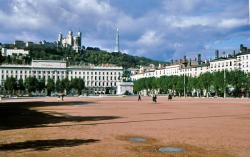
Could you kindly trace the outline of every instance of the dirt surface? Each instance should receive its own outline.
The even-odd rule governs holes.
[[[142,101],[138,102],[136,97],[104,97],[72,98],[66,97],[64,102],[57,102],[57,98],[43,98],[25,99],[3,100],[0,104],[0,157],[78,157],[149,157],[246,157],[250,157],[250,100],[246,99],[236,99],[178,98],[168,101],[166,97],[158,97],[158,103],[152,103],[150,97],[142,97]],[[171,147],[180,147],[186,151],[177,153],[163,153],[159,152],[159,148],[164,146]],[[144,142],[132,142],[128,140],[131,137],[141,137],[147,140]]]

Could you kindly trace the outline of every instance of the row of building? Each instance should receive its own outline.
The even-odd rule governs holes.
[[[204,73],[209,72],[213,73],[211,72],[224,71],[241,70],[249,74],[250,70],[250,52],[246,49],[243,50],[245,51],[241,50],[238,54],[229,55],[225,55],[221,57],[219,57],[219,53],[220,52],[216,51],[216,57],[214,60],[206,61],[201,61],[201,57],[200,53],[198,56],[198,60],[187,60],[186,57],[180,60],[175,62],[171,61],[171,64],[164,66],[160,66],[157,68],[153,67],[155,66],[144,67],[140,67],[140,69],[133,71],[132,74],[131,79],[134,81],[143,78],[151,77],[172,76],[181,76],[183,75],[193,77],[197,77]]]
[[[105,93],[106,89],[113,89],[112,93],[116,93],[118,83],[122,82],[123,68],[117,66],[111,65],[93,66],[95,65],[75,66],[67,66],[66,61],[44,60],[33,60],[31,65],[20,65],[6,64],[0,65],[0,86],[4,86],[5,80],[9,77],[13,77],[17,79],[17,80],[22,79],[24,80],[29,77],[34,77],[38,79],[45,79],[46,83],[49,78],[54,80],[55,82],[59,79],[60,80],[67,78],[71,80],[75,78],[79,78],[84,79],[85,87],[87,87],[88,93],[96,94]]]
[[[29,50],[19,49],[14,48],[16,49],[12,49],[2,48],[1,51],[2,56],[7,56],[20,55],[25,56],[29,55]]]

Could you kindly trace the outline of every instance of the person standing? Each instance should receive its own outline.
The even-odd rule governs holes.
[[[156,94],[153,94],[152,99],[152,100],[155,104],[157,101],[157,99]]]
[[[138,97],[138,101],[141,101],[141,95],[139,93]]]
[[[157,97],[155,93],[154,98],[154,102],[157,103]]]
[[[61,98],[62,96],[62,101],[64,101],[64,94],[62,94],[62,95]]]
[[[169,93],[168,98],[169,102],[170,101],[172,100],[172,96],[171,93]]]

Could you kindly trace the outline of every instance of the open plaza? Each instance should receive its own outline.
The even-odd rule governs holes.
[[[172,102],[165,97],[158,96],[157,103],[153,103],[150,97],[142,97],[142,101],[138,101],[136,96],[124,97],[65,97],[63,102],[54,97],[11,99],[2,100],[0,104],[0,157],[34,157],[38,156],[49,157],[109,157],[113,156],[126,157],[213,157],[250,157],[250,108],[249,99],[233,98],[173,98]]]

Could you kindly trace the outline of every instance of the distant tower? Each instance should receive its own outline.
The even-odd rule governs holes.
[[[250,26],[250,0],[248,1],[249,5],[249,12],[248,10],[249,14],[249,20],[248,18],[249,22],[248,20]]]
[[[215,53],[215,59],[219,59],[220,55],[219,57],[219,50],[216,50]]]
[[[115,48],[115,52],[120,52],[120,44],[119,41],[120,43],[119,39],[120,41],[119,36],[119,30],[117,27],[116,34],[116,39]]]
[[[77,52],[79,52],[81,49],[81,32],[79,32],[78,31],[77,36],[74,37],[74,44],[73,49]]]
[[[81,47],[82,34],[83,33],[79,32],[77,33],[78,41],[77,45],[80,47]]]
[[[74,32],[70,31],[69,30],[67,38],[67,42],[68,46],[73,46],[73,33]]]
[[[198,54],[198,65],[201,65],[202,61],[201,58],[201,54]]]
[[[62,45],[62,43],[63,37],[61,31],[58,36],[58,45]]]

